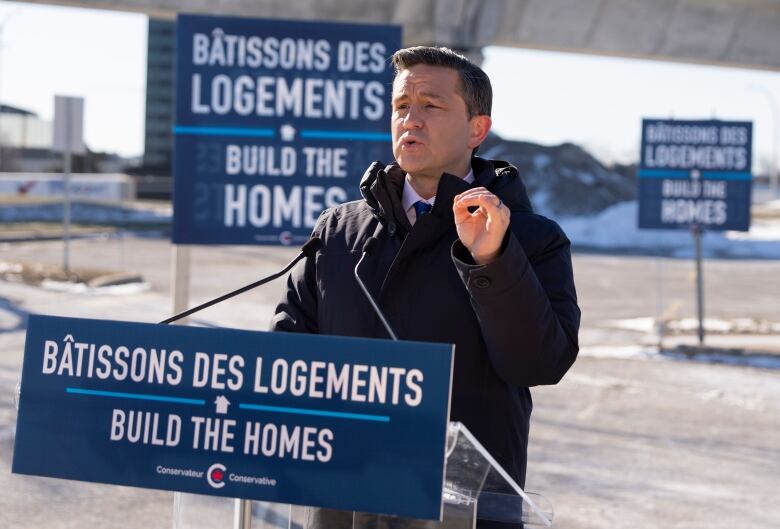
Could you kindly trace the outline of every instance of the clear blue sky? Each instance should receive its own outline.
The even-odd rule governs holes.
[[[571,141],[584,146],[604,161],[632,161],[637,159],[641,117],[707,118],[754,120],[754,158],[758,164],[771,158],[774,124],[770,99],[780,106],[780,72],[773,72],[502,48],[487,48],[484,66],[494,84],[494,130],[505,137],[549,144]],[[146,36],[146,16],[133,14],[46,6],[0,1],[1,46],[0,51],[0,100],[35,111],[44,119],[52,119],[54,94],[79,95],[86,97],[85,136],[91,149],[119,152],[124,155],[142,154],[143,144]]]

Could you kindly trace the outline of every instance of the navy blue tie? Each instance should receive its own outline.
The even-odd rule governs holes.
[[[433,206],[430,204],[422,200],[421,200],[414,203],[413,205],[415,209],[416,215],[418,219],[422,216],[430,212]]]

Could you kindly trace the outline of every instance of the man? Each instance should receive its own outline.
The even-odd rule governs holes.
[[[445,48],[415,47],[396,51],[392,59],[396,71],[392,94],[392,144],[396,162],[386,167],[375,161],[359,184],[363,199],[324,211],[313,232],[324,241],[316,260],[308,259],[292,272],[272,324],[272,330],[370,337],[388,337],[351,274],[368,237],[378,238],[377,251],[361,265],[361,274],[400,339],[456,344],[451,411],[451,420],[463,422],[518,483],[524,487],[531,399],[529,386],[557,383],[575,360],[580,315],[573,280],[569,241],[555,222],[534,214],[518,171],[506,162],[484,160],[473,155],[491,128],[492,89],[485,73],[465,58]],[[334,518],[312,524],[330,528],[338,526]]]

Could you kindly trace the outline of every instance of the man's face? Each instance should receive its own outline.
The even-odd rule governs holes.
[[[418,64],[400,72],[394,80],[392,99],[393,112],[391,121],[394,156],[401,168],[415,177],[438,179],[444,171],[463,177],[468,170],[472,150],[479,144],[475,138],[473,120],[469,119],[466,105],[458,90],[459,82],[458,72],[450,68]]]

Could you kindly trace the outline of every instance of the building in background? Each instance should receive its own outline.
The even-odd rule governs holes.
[[[175,22],[150,18],[148,26],[147,75],[145,121],[145,142],[142,173],[147,175],[169,177],[172,173],[172,166],[174,110],[175,106],[174,96],[175,52]]]
[[[34,172],[58,170],[61,157],[51,151],[53,123],[39,118],[37,114],[28,110],[5,104],[0,104],[0,172],[17,171],[25,171]]]
[[[40,119],[36,113],[24,109],[0,103],[0,143],[3,147],[24,148],[50,148],[52,139],[52,122]]]
[[[52,150],[53,122],[42,119],[34,112],[7,104],[0,104],[0,172],[9,173],[57,173],[63,170],[63,155]],[[85,155],[74,155],[72,162],[72,172],[77,173],[121,173],[139,164],[140,160],[134,157],[124,158],[112,153],[88,151]]]

